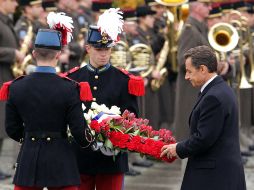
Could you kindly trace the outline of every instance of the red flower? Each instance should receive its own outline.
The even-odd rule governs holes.
[[[92,120],[90,124],[91,129],[93,129],[96,133],[100,133],[101,129],[101,125],[99,124],[97,120]]]
[[[120,132],[118,132],[114,131],[110,133],[109,139],[112,143],[113,145],[123,149],[127,148],[127,143],[130,137],[128,134],[124,134]]]
[[[130,140],[127,145],[128,150],[133,151],[138,151],[141,144],[142,144],[141,141],[142,138],[139,136],[134,136],[130,138]]]

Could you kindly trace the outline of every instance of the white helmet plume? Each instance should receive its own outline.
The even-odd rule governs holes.
[[[120,11],[120,8],[111,8],[107,10],[101,15],[99,17],[97,25],[99,28],[101,32],[101,34],[104,33],[108,34],[108,36],[114,41],[112,42],[116,42],[119,40],[118,35],[119,33],[120,35],[123,30],[123,23],[124,23],[122,14],[124,14]]]
[[[58,13],[50,12],[47,17],[47,23],[48,23],[50,28],[56,30],[60,31],[62,34],[62,45],[66,45],[71,41],[72,37],[72,33],[74,26],[72,25],[73,21],[71,17],[64,15],[66,14],[62,12]]]

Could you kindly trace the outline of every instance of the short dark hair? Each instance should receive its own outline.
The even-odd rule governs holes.
[[[54,58],[58,52],[60,52],[59,50],[55,50],[42,48],[36,48],[34,49],[35,53],[35,59],[38,60],[45,61],[49,61],[53,59],[54,59]]]
[[[217,72],[217,61],[215,52],[209,47],[204,45],[203,46],[199,46],[189,49],[184,55],[185,60],[190,57],[192,62],[192,65],[196,68],[198,69],[201,65],[205,65],[210,73],[215,72]]]

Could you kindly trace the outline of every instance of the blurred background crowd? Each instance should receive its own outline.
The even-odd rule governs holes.
[[[35,63],[31,55],[34,39],[39,28],[48,28],[46,18],[50,11],[63,12],[72,17],[74,22],[73,40],[62,52],[57,68],[58,72],[65,72],[76,67],[81,67],[87,64],[88,58],[84,47],[89,26],[96,23],[99,15],[106,9],[113,7],[118,7],[123,11],[124,30],[119,42],[112,50],[111,64],[117,67],[123,68],[136,75],[144,77],[146,88],[146,95],[139,100],[140,117],[149,119],[151,127],[158,130],[164,128],[172,130],[177,140],[182,140],[188,136],[188,118],[197,97],[198,89],[193,89],[191,85],[185,78],[184,53],[190,48],[201,45],[208,45],[216,51],[218,60],[218,74],[222,76],[234,90],[238,99],[239,113],[240,140],[243,159],[244,164],[248,162],[248,158],[254,154],[254,90],[253,86],[254,80],[253,38],[254,34],[254,1],[236,1],[180,0],[67,0],[0,0],[0,85],[19,76],[33,72],[35,68]],[[0,103],[0,157],[4,140],[7,136],[4,131],[4,103]],[[130,156],[130,164],[146,167],[151,167],[154,163],[144,159],[140,160],[135,156]],[[0,180],[11,176],[0,171]],[[139,172],[131,169],[128,175],[139,175]],[[14,151],[18,152],[19,146],[17,145]]]

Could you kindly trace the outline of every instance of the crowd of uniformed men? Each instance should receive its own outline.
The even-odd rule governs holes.
[[[199,91],[192,88],[188,81],[184,79],[185,72],[183,55],[186,50],[199,45],[208,45],[218,51],[218,72],[235,91],[239,101],[239,110],[241,135],[240,139],[243,156],[251,156],[254,145],[253,129],[254,119],[254,91],[251,83],[254,82],[253,44],[254,14],[254,1],[241,1],[213,2],[206,0],[191,1],[186,3],[182,1],[131,1],[125,5],[122,1],[98,0],[19,0],[0,0],[0,85],[9,80],[13,79],[21,74],[28,74],[33,72],[35,63],[30,57],[34,39],[39,28],[47,28],[46,18],[49,11],[64,12],[73,18],[74,29],[72,42],[63,50],[58,63],[58,72],[65,72],[76,67],[83,67],[88,60],[84,46],[89,25],[96,23],[99,15],[106,9],[113,7],[120,7],[123,12],[124,24],[124,31],[119,43],[112,49],[111,64],[115,66],[123,68],[136,75],[140,75],[145,79],[146,91],[145,96],[139,99],[140,117],[147,118],[154,129],[166,128],[171,129],[178,140],[184,139],[188,134],[188,117]],[[3,102],[0,106],[0,152],[2,148],[3,141],[6,137],[4,130],[4,121]],[[235,37],[225,23],[230,24],[237,31],[238,37]],[[211,28],[220,22],[220,26],[211,32]],[[0,179],[4,179],[9,176],[2,173]],[[236,47],[231,43],[238,38]],[[215,37],[221,35],[221,39]],[[229,50],[225,51],[228,46]],[[18,68],[17,72],[14,68]]]

